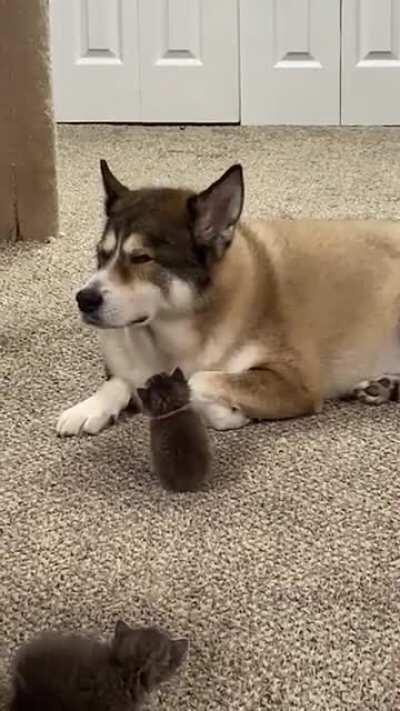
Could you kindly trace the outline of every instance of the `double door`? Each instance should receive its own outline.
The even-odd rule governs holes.
[[[86,122],[212,123],[333,125],[346,124],[400,124],[400,0],[50,0],[53,76],[56,116],[59,121]]]

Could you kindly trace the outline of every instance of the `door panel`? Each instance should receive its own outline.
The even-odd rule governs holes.
[[[239,122],[238,0],[139,0],[139,23],[141,43],[141,69],[143,120],[150,122]]]
[[[340,120],[340,0],[246,0],[240,2],[242,124],[337,124]]]
[[[141,121],[139,82],[139,72],[137,0],[54,0],[50,1],[51,36],[55,114],[58,121],[84,122],[89,121]]]
[[[82,42],[79,63],[87,61],[94,63],[99,58],[116,62],[120,62],[122,58],[121,45],[121,29],[120,0],[83,0],[81,3],[81,38]]]
[[[342,37],[342,123],[347,124],[400,124],[400,0],[343,0]]]

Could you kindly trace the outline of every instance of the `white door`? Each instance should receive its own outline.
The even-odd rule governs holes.
[[[343,0],[342,41],[342,124],[400,124],[400,0]]]
[[[151,122],[239,122],[239,53],[238,30],[238,0],[140,0],[139,18],[143,120]]]
[[[239,122],[239,67],[238,0],[51,0],[51,29],[55,108],[57,121],[164,122],[212,123]]]
[[[50,0],[51,44],[55,113],[57,121],[76,122],[106,122],[141,121],[139,74],[138,33],[138,9],[137,0]]]
[[[339,124],[340,118],[340,0],[241,0],[240,9],[242,124]]]

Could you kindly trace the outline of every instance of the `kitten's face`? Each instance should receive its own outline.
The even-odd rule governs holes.
[[[114,638],[112,644],[112,657],[120,665],[125,683],[127,683],[133,698],[137,698],[142,693],[148,693],[175,673],[183,661],[188,649],[188,642],[184,639],[173,640],[168,634],[154,627],[138,628],[131,628],[120,620],[116,626]]]
[[[155,417],[163,415],[184,406],[189,403],[190,395],[190,390],[188,385],[181,370],[178,368],[170,375],[163,373],[157,374],[148,380],[146,384],[146,388],[141,388],[137,391],[143,405],[144,412],[149,415]]]

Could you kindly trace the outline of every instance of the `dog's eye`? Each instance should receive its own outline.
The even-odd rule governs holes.
[[[152,257],[150,255],[146,254],[132,254],[130,257],[130,261],[135,264],[143,264],[152,261]]]
[[[99,266],[101,266],[105,264],[109,258],[111,256],[109,252],[106,251],[101,248],[97,248],[97,259]]]

